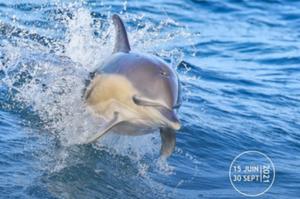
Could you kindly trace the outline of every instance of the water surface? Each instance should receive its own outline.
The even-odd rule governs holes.
[[[300,194],[300,133],[300,120],[300,70],[299,66],[300,42],[300,2],[279,0],[261,1],[235,1],[231,0],[217,1],[178,0],[122,1],[68,1],[0,0],[0,198],[13,198],[245,198],[231,187],[228,175],[229,166],[234,157],[247,150],[258,150],[269,156],[274,163],[276,170],[276,179],[271,189],[259,198],[298,198]],[[125,21],[133,51],[154,54],[170,62],[179,74],[182,84],[184,101],[179,113],[183,126],[178,134],[176,150],[166,163],[159,163],[160,133],[137,137],[127,137],[110,134],[95,144],[85,146],[77,145],[85,136],[99,128],[99,122],[85,110],[81,96],[86,80],[91,72],[112,52],[114,39],[113,27],[110,18],[113,13],[119,13]]]

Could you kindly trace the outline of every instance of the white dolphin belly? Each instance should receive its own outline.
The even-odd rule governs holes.
[[[151,107],[145,107],[137,106],[133,101],[131,97],[139,93],[124,76],[113,74],[106,74],[104,75],[98,75],[93,81],[88,89],[87,100],[87,105],[91,108],[93,112],[102,117],[106,120],[110,120],[115,112],[117,112],[124,122],[122,122],[112,128],[112,131],[116,133],[131,135],[141,135],[153,132],[154,130],[163,125],[163,119],[160,113],[155,108]]]

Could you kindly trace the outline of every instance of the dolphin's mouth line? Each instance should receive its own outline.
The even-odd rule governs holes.
[[[160,113],[167,121],[168,125],[172,128],[176,130],[179,130],[181,125],[180,126],[180,122],[174,110],[167,107],[156,101],[155,101],[145,98],[140,97],[136,95],[135,94],[132,98],[134,103],[139,106],[147,106],[156,108]]]
[[[135,94],[132,98],[133,100],[136,105],[145,106],[159,107],[163,107],[168,109],[170,110],[172,110],[168,108],[164,105],[156,101],[145,98],[140,97],[136,95]],[[181,103],[179,103],[175,104],[172,108],[173,109],[178,109],[181,105]]]
[[[136,95],[135,94],[132,98],[134,103],[137,105],[142,106],[160,107],[165,107],[165,106],[158,102],[150,99],[141,97]]]

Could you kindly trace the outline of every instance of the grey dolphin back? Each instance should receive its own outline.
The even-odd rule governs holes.
[[[116,35],[115,44],[114,48],[113,53],[122,52],[127,53],[131,50],[126,30],[123,22],[121,18],[116,14],[115,13],[112,17],[113,23],[115,27],[115,33]]]

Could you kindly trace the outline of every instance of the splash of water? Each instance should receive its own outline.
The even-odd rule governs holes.
[[[66,29],[62,40],[47,40],[51,44],[45,45],[26,39],[29,33],[25,31],[23,35],[16,38],[9,38],[2,48],[5,55],[5,60],[0,69],[5,74],[1,81],[11,90],[15,100],[21,103],[23,107],[29,107],[38,114],[43,123],[43,128],[56,135],[64,146],[69,146],[83,142],[91,134],[97,132],[101,125],[101,120],[90,113],[86,108],[82,97],[86,79],[90,73],[100,66],[104,59],[110,55],[113,48],[114,35],[113,26],[110,19],[111,12],[106,13],[107,18],[101,19],[93,17],[88,9],[77,5],[63,5],[56,4],[60,9],[69,11],[69,15],[62,14],[61,23]],[[136,24],[136,29],[129,28],[129,37],[133,51],[152,53],[167,59],[174,65],[183,59],[184,55],[180,49],[174,49],[164,50],[169,44],[181,37],[186,38],[190,37],[185,28],[169,18],[156,24],[148,20],[143,16],[125,14],[123,18]],[[160,144],[158,133],[154,134],[136,137],[131,137],[109,134],[99,141],[94,147],[121,155],[128,156],[133,160],[140,161],[146,156],[157,157]],[[179,28],[171,35],[165,31],[171,25]],[[141,174],[147,168],[141,162]],[[62,159],[68,158],[67,154],[61,154]],[[128,4],[124,3],[124,12]],[[163,42],[166,46],[160,46]]]

